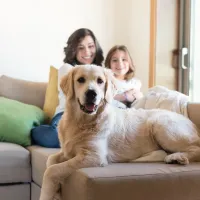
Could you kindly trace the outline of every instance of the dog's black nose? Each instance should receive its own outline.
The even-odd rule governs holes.
[[[96,98],[97,94],[94,90],[89,90],[86,92],[86,96],[87,100],[94,100]]]

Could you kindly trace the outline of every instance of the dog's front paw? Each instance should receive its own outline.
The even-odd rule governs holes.
[[[52,197],[47,196],[49,195],[43,196],[42,197],[41,195],[40,200],[47,200],[45,199],[52,200],[61,200],[62,198],[61,199],[61,194],[62,193],[58,192]]]
[[[47,168],[55,164],[58,164],[58,156],[56,155],[50,155],[47,160],[46,165]]]
[[[104,167],[108,165],[108,163],[102,163],[101,162],[100,167]]]
[[[59,192],[57,192],[54,197],[53,200],[61,200],[61,193]]]
[[[54,164],[51,162],[52,161],[48,159],[46,163],[46,168],[50,167],[50,166]]]
[[[182,165],[186,165],[189,164],[189,160],[188,159],[185,155],[184,153],[175,153],[171,154],[165,157],[165,162],[168,164],[172,164],[177,163]]]

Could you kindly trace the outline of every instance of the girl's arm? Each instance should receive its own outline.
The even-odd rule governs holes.
[[[122,102],[127,102],[127,100],[126,93],[122,93],[120,94],[116,94],[114,97],[115,100]]]
[[[130,103],[136,100],[137,99],[139,99],[144,96],[143,95],[141,91],[140,90],[142,85],[140,80],[136,78],[134,78],[127,83],[127,84],[130,84],[131,84],[132,88],[133,89],[130,89],[124,92],[119,94],[115,95],[114,99],[119,101],[122,102],[130,102]],[[130,85],[129,85],[129,89],[130,87]]]
[[[141,89],[142,84],[140,80],[138,78],[134,78],[130,80],[131,84],[133,87],[133,89],[128,91],[127,90],[129,97],[130,95],[130,100],[133,100],[128,102],[132,102],[143,97],[143,93],[140,91]]]

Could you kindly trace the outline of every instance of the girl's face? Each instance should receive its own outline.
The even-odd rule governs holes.
[[[88,35],[89,36],[85,36],[81,42],[79,44],[77,48],[76,58],[79,63],[84,64],[92,64],[95,58],[96,54],[96,47],[94,41],[92,37]]]
[[[123,80],[125,77],[125,76],[129,70],[129,63],[128,56],[125,51],[120,50],[116,50],[112,56],[111,59],[110,63],[110,67],[114,74],[116,78]]]

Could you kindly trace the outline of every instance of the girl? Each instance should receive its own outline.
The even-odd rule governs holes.
[[[113,98],[115,99],[114,104],[118,107],[123,108],[130,107],[133,101],[142,97],[143,96],[141,92],[140,93],[141,85],[141,81],[138,79],[134,77],[135,73],[135,67],[134,67],[132,59],[126,46],[122,45],[117,45],[113,47],[112,47],[108,53],[105,62],[105,67],[110,68],[114,74],[116,78],[116,83],[117,93],[115,97]]]
[[[96,38],[91,30],[84,28],[82,28],[75,31],[69,38],[67,42],[67,46],[64,49],[65,56],[64,61],[65,64],[59,69],[58,73],[58,77],[59,105],[57,106],[55,114],[50,124],[51,125],[42,125],[32,129],[31,134],[33,142],[38,145],[51,148],[58,148],[60,147],[58,138],[57,127],[59,120],[60,120],[65,108],[65,97],[60,87],[60,81],[63,76],[68,73],[71,68],[77,64],[95,64],[101,66],[104,59],[102,49],[99,44]]]

